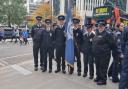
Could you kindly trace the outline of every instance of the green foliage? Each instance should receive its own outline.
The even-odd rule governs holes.
[[[1,19],[0,22],[5,23],[3,24],[8,24],[8,26],[11,26],[11,24],[15,24],[19,25],[25,20],[26,16],[26,9],[24,5],[24,0],[0,0],[0,15]]]

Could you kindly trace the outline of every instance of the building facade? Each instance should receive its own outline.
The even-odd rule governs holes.
[[[84,15],[91,17],[93,14],[93,8],[97,7],[102,6],[105,4],[106,0],[76,0],[76,7],[77,15],[81,16],[82,17],[86,16]]]

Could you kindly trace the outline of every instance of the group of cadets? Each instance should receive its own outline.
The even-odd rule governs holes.
[[[123,39],[122,36],[124,28],[124,24],[118,24],[114,30],[115,31],[106,30],[106,24],[104,20],[99,20],[97,23],[97,27],[93,28],[93,24],[89,23],[85,24],[86,30],[82,30],[79,25],[80,21],[79,19],[75,18],[72,19],[73,25],[73,29],[72,27],[73,32],[74,44],[74,50],[75,60],[77,63],[77,70],[78,76],[81,76],[81,52],[82,52],[84,56],[83,60],[84,60],[84,71],[83,77],[86,77],[88,73],[88,68],[89,70],[89,79],[93,79],[94,77],[94,62],[96,66],[96,77],[93,81],[97,83],[97,85],[106,85],[107,81],[107,76],[112,77],[112,81],[115,82],[119,82],[119,79],[118,75],[120,72],[121,67],[124,68],[121,65],[122,58],[123,60],[122,44],[121,40]],[[33,41],[33,47],[34,65],[35,69],[33,70],[37,71],[38,69],[38,54],[40,50],[40,65],[42,72],[46,72],[47,70],[47,58],[49,58],[49,73],[53,72],[52,71],[52,60],[54,59],[56,60],[57,68],[56,67],[55,73],[62,71],[63,74],[67,73],[66,72],[65,67],[66,69],[65,58],[65,47],[66,37],[65,16],[62,15],[58,16],[58,25],[55,24],[52,28],[52,23],[51,19],[45,19],[45,25],[41,23],[42,17],[37,15],[36,20],[37,18],[37,23],[32,27],[32,31],[31,33]],[[111,53],[112,51],[113,61],[111,65],[108,72],[109,63],[111,58]],[[69,74],[71,74],[75,71],[73,67],[69,67]],[[124,88],[119,88],[122,89],[126,89]]]

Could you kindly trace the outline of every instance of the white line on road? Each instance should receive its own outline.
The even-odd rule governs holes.
[[[28,55],[31,55],[33,53],[26,53],[28,54],[24,54],[13,56],[2,58],[0,58],[0,60],[10,59],[13,58],[20,57]]]
[[[5,65],[8,65],[8,62],[4,61],[5,60],[0,60],[1,63]]]
[[[13,47],[0,47],[0,49],[8,49]]]
[[[5,64],[1,63],[0,64],[1,66],[5,66]]]
[[[27,70],[24,68],[20,66],[15,64],[16,65],[11,65],[12,68],[24,75],[28,75],[32,74],[32,72]]]

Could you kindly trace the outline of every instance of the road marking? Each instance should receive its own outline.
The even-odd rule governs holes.
[[[0,47],[0,49],[8,49],[13,47]]]
[[[32,74],[32,72],[27,70],[24,68],[20,66],[15,64],[16,65],[11,65],[11,69],[12,68],[24,75],[28,75]]]
[[[5,66],[5,64],[1,63],[0,64],[1,66]]]
[[[26,54],[25,54],[14,56],[2,58],[0,58],[0,60],[4,60],[13,58],[25,56],[30,55],[33,53],[28,53]]]
[[[4,65],[8,65],[8,62],[4,61],[5,60],[0,60],[0,63],[1,61]]]

